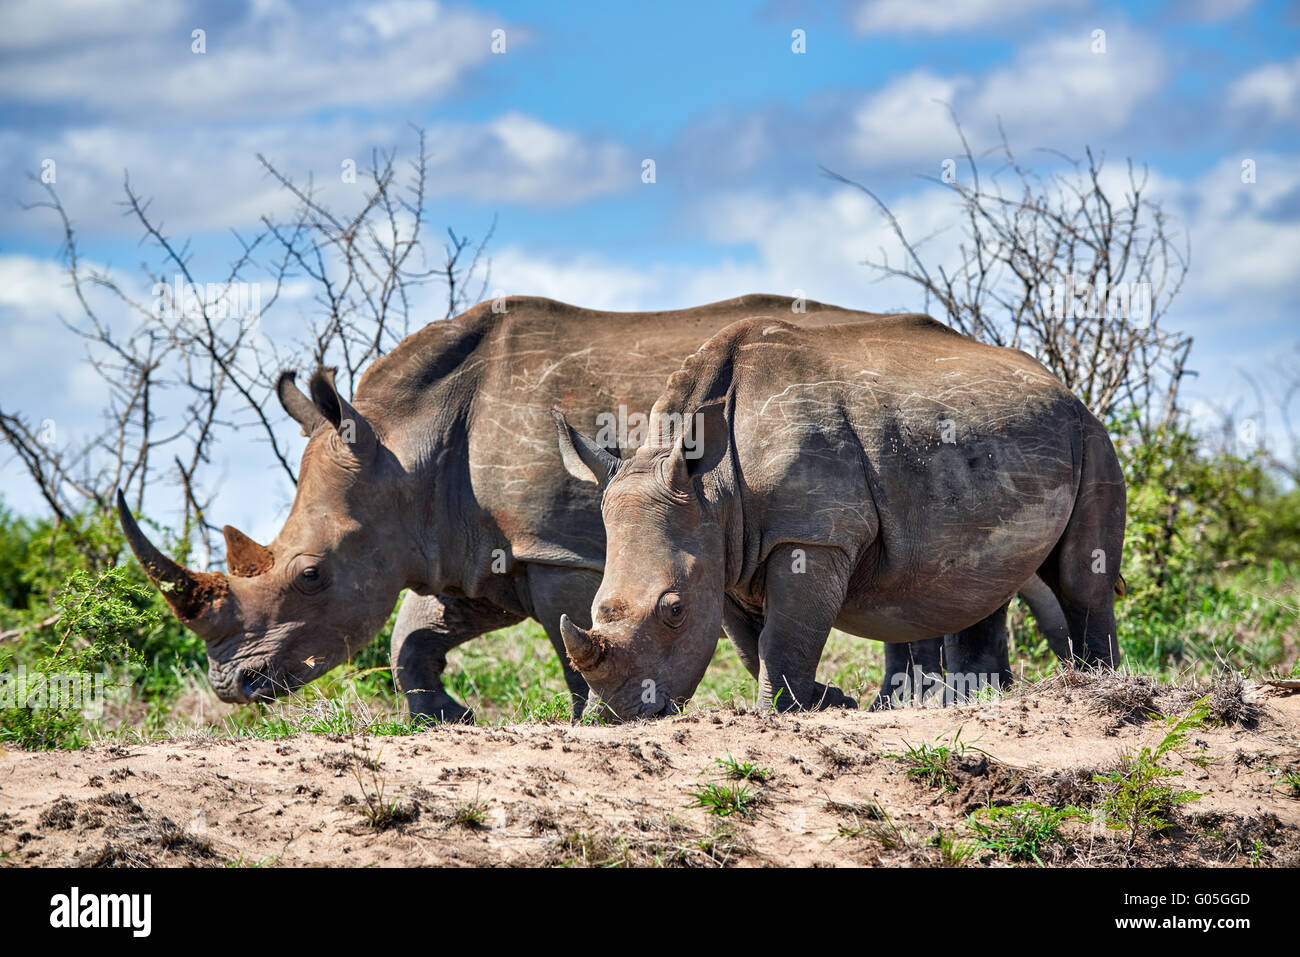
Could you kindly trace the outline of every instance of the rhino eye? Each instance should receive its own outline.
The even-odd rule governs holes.
[[[680,595],[672,592],[667,592],[659,598],[658,607],[658,614],[665,623],[672,627],[679,627],[684,620],[686,612],[685,607]]]
[[[323,589],[326,583],[325,577],[318,565],[306,565],[298,572],[296,584],[300,591],[310,594]]]

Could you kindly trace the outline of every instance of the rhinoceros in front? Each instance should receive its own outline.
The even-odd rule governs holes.
[[[566,464],[602,485],[607,546],[604,578],[592,604],[590,629],[563,617],[560,627],[570,656],[594,692],[591,704],[613,719],[655,716],[680,705],[694,693],[712,656],[720,624],[757,645],[760,701],[781,709],[846,704],[840,691],[815,682],[816,668],[830,628],[897,644],[958,632],[988,618],[1036,574],[1056,595],[1068,625],[1071,658],[1110,664],[1118,660],[1113,611],[1124,531],[1125,487],[1118,459],[1104,428],[1070,391],[1025,353],[978,344],[925,316],[901,316],[810,331],[769,319],[739,321],[716,335],[674,373],[651,415],[666,424],[629,459],[614,459],[556,414],[556,432]]]

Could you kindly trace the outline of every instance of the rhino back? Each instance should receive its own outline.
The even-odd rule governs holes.
[[[546,299],[511,296],[500,312],[486,302],[455,318],[431,323],[372,365],[360,383],[355,401],[409,470],[423,470],[431,487],[443,483],[434,496],[453,502],[455,549],[461,549],[467,575],[481,573],[495,548],[504,548],[514,560],[600,569],[603,565],[604,535],[596,486],[574,480],[562,466],[548,410],[560,407],[576,427],[595,435],[599,414],[646,413],[681,360],[722,328],[748,317],[791,318],[801,326],[816,327],[872,316],[808,301],[806,313],[794,313],[789,297],[756,295],[677,311],[634,313],[593,311]]]

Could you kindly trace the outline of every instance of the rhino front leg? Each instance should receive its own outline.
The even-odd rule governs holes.
[[[411,716],[437,722],[473,722],[473,712],[453,698],[445,689],[442,678],[449,650],[479,635],[520,621],[523,617],[504,610],[490,602],[476,599],[418,595],[410,592],[402,603],[391,639],[390,658],[395,684],[406,700]]]
[[[759,639],[762,623],[729,597],[725,597],[723,608],[723,630],[732,642],[743,665],[755,680],[760,677]]]
[[[835,706],[857,708],[856,701],[839,690],[816,681],[816,672],[827,637],[842,608],[851,569],[849,559],[837,549],[800,546],[805,556],[799,562],[793,561],[793,545],[776,548],[766,563],[765,621],[758,642],[760,706],[785,710],[817,710]]]
[[[601,574],[590,570],[565,567],[529,564],[526,578],[529,604],[534,618],[541,624],[558,655],[563,669],[564,679],[572,697],[574,722],[579,722],[585,709],[590,690],[586,681],[570,662],[559,627],[561,613],[570,613],[573,620],[584,629],[591,626],[590,609],[601,582]]]

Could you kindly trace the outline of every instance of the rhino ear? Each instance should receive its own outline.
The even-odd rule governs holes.
[[[566,471],[576,479],[589,483],[594,482],[604,489],[620,466],[620,459],[598,445],[588,437],[569,426],[565,417],[558,409],[552,409],[551,414],[555,423],[559,448]]]
[[[301,426],[303,436],[310,436],[316,427],[324,421],[324,417],[308,397],[295,384],[296,371],[286,370],[281,372],[276,385],[276,392],[282,407]]]
[[[708,473],[720,463],[725,455],[729,444],[729,431],[725,416],[726,399],[718,399],[700,406],[683,424],[671,454],[673,458],[671,472],[673,484],[684,489],[695,477]]]
[[[314,373],[310,382],[311,400],[317,410],[334,428],[341,443],[359,459],[366,460],[375,452],[376,438],[368,421],[337,392],[334,380],[336,369],[323,366]]]

